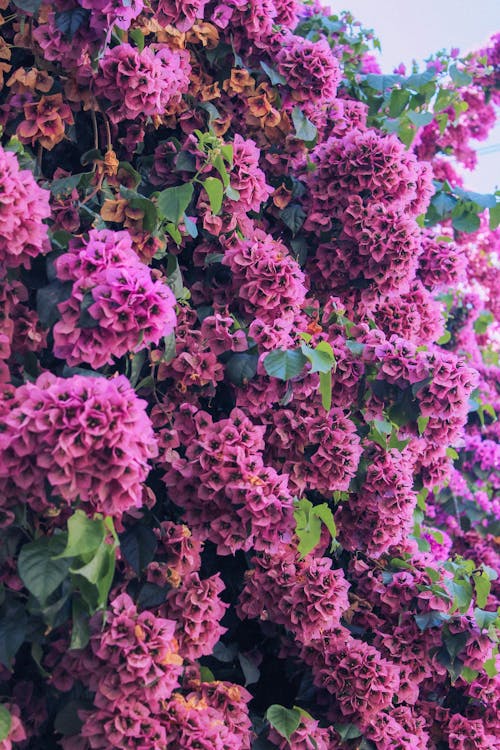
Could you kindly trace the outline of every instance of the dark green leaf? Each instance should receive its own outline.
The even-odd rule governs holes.
[[[260,676],[260,671],[256,664],[252,661],[243,653],[238,653],[238,660],[244,676],[245,678],[245,687],[251,684],[255,684],[259,680]]]
[[[37,303],[37,311],[41,324],[45,328],[50,328],[59,320],[60,316],[58,308],[58,304],[66,300],[71,296],[72,286],[72,282],[62,282],[58,280],[52,282],[48,285],[38,290],[36,295]]]
[[[86,647],[90,639],[89,612],[81,598],[76,595],[73,597],[72,610],[72,618],[71,639],[69,649],[82,649]]]
[[[57,27],[67,38],[72,39],[80,27],[86,22],[90,16],[90,11],[78,6],[68,10],[56,11],[55,16],[55,22]]]
[[[414,618],[420,630],[424,631],[429,628],[436,627],[441,627],[443,623],[450,619],[450,615],[442,612],[432,611],[427,613],[414,615]]]
[[[480,226],[480,219],[476,212],[464,211],[463,212],[452,215],[452,225],[455,230],[467,233],[472,233],[478,230]]]
[[[16,602],[8,601],[0,609],[0,663],[9,669],[12,667],[14,657],[24,641],[26,635],[28,620],[25,609],[20,603]]]
[[[54,722],[54,728],[57,733],[67,736],[78,735],[83,724],[82,720],[78,717],[78,711],[88,709],[88,705],[82,701],[76,700],[71,700],[63,706],[56,715]]]
[[[152,609],[160,606],[165,603],[167,594],[171,587],[167,585],[163,587],[153,583],[147,582],[141,586],[137,600],[137,606],[141,609]]]
[[[336,731],[339,735],[343,742],[351,739],[355,739],[361,736],[361,731],[353,724],[335,724],[334,727]]]
[[[139,29],[132,29],[128,31],[129,38],[130,37],[136,45],[140,53],[144,49],[145,43],[145,38],[143,32]]]
[[[407,90],[401,89],[394,89],[391,94],[389,102],[389,114],[391,118],[395,118],[399,117],[405,108],[408,103],[410,98],[410,94]]]
[[[42,606],[46,603],[47,599],[58,587],[67,576],[71,562],[65,559],[52,559],[61,552],[65,545],[66,535],[62,534],[50,538],[42,537],[22,547],[18,561],[18,573],[25,586],[38,600]]]
[[[13,0],[13,4],[21,10],[27,13],[33,14],[33,15],[37,14],[40,8],[41,4],[41,0]]]
[[[296,204],[288,204],[280,213],[280,217],[282,220],[294,235],[301,229],[306,217],[306,213],[300,205]]]
[[[247,352],[236,352],[231,355],[225,366],[227,376],[229,380],[237,386],[241,386],[246,384],[256,375],[258,362],[259,357],[257,353],[251,354]]]
[[[120,535],[120,546],[122,554],[137,575],[153,560],[158,546],[158,540],[153,530],[148,526],[137,524]]]

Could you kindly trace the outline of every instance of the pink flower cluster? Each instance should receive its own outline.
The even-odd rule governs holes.
[[[186,520],[196,537],[203,540],[209,539],[215,543],[219,554],[233,553],[238,549],[273,550],[282,537],[290,537],[292,525],[292,497],[288,488],[287,477],[264,465],[262,457],[264,428],[253,424],[240,409],[234,409],[228,418],[215,422],[209,414],[185,404],[174,419],[173,427],[178,443],[186,446],[184,458],[170,450],[162,459],[168,468],[163,478],[168,488],[175,488],[174,502],[184,509]]]
[[[49,192],[39,188],[30,170],[21,170],[14,154],[0,147],[0,274],[3,268],[14,268],[19,266],[30,267],[31,259],[50,250],[47,235],[47,228],[43,221],[50,216],[49,199]]]
[[[310,210],[306,223],[307,229],[331,230],[333,219],[340,219],[352,196],[359,196],[365,204],[373,202],[405,208],[414,215],[421,213],[425,208],[432,193],[430,175],[426,167],[418,163],[414,155],[407,151],[402,143],[394,135],[382,135],[373,130],[356,129],[341,138],[331,137],[312,151],[311,158],[317,169],[307,174]]]
[[[82,504],[90,513],[99,512],[111,516],[119,522],[124,512],[142,506],[142,484],[149,472],[148,460],[156,455],[157,448],[150,423],[145,411],[146,402],[139,400],[124,375],[111,379],[74,375],[66,380],[45,372],[33,383],[26,383],[15,390],[10,401],[5,404],[6,412],[1,424],[0,441],[2,452],[0,476],[5,496],[18,503],[26,503],[36,511],[44,511],[58,506],[59,498],[68,505]],[[45,489],[46,481],[50,488],[50,496]]]
[[[312,102],[316,103],[329,102],[335,98],[341,75],[339,64],[326,40],[311,41],[302,37],[287,33],[282,40],[282,46],[276,57],[278,71],[286,80],[287,84],[291,89],[292,98],[298,102]]]
[[[250,240],[236,240],[225,250],[223,263],[231,269],[234,288],[236,290],[246,313],[254,316],[271,324],[277,317],[288,318],[295,311],[299,310],[306,294],[306,290],[304,274],[285,246],[260,229],[256,229]]]
[[[367,458],[368,464],[366,476],[359,492],[350,494],[348,502],[340,507],[335,515],[339,531],[339,538],[343,547],[351,551],[362,550],[371,557],[377,558],[389,550],[391,546],[397,546],[405,540],[413,525],[413,512],[416,505],[416,495],[412,489],[413,481],[413,462],[405,455],[394,449],[385,452],[375,449]]]
[[[82,244],[74,242],[69,252],[58,257],[56,267],[59,280],[72,283],[70,298],[59,304],[60,319],[54,327],[54,354],[72,366],[85,362],[96,368],[113,362],[113,357],[120,357],[129,352],[136,352],[152,343],[157,345],[160,338],[173,332],[176,321],[175,308],[175,297],[164,281],[152,279],[151,272],[137,257],[128,233],[105,230],[91,230],[88,240]]]
[[[190,69],[188,55],[183,51],[174,51],[166,46],[161,46],[157,49],[147,46],[140,52],[128,44],[121,44],[113,48],[108,48],[99,63],[99,72],[94,81],[95,95],[106,103],[105,112],[113,123],[126,119],[130,120],[164,114],[168,105],[179,100],[180,95],[188,89]]]
[[[267,184],[264,172],[259,166],[260,151],[252,139],[245,139],[236,132],[233,143],[233,165],[231,171],[231,187],[238,191],[239,199],[230,201],[231,210],[244,214],[249,211],[259,211],[261,206],[269,197],[273,189]]]
[[[312,639],[320,637],[322,632],[331,630],[339,625],[341,616],[349,607],[347,593],[349,586],[341,570],[332,569],[331,559],[311,556],[300,559],[294,546],[281,545],[275,554],[267,554],[252,559],[253,568],[247,573],[245,586],[239,598],[239,612],[241,617],[258,618],[264,621],[268,619],[277,624],[283,625],[302,643],[306,644]]]

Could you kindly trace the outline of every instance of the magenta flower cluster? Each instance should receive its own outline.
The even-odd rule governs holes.
[[[86,362],[96,369],[113,362],[113,357],[120,357],[129,352],[136,352],[151,344],[158,344],[161,338],[172,333],[176,322],[175,297],[165,282],[159,279],[153,280],[151,272],[138,258],[134,250],[128,233],[105,230],[92,230],[87,241],[82,244],[74,242],[69,252],[57,257],[56,266],[58,278],[62,281],[72,284],[70,297],[59,305],[60,319],[54,327],[54,354],[72,366]]]

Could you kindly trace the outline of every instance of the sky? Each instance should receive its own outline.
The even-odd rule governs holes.
[[[409,66],[414,58],[419,62],[432,53],[444,48],[458,47],[462,54],[481,47],[493,33],[500,32],[500,0],[345,0],[338,5],[338,0],[329,0],[333,12],[347,8],[365,27],[372,28],[382,43],[381,67],[389,73],[398,63],[403,62]],[[500,112],[499,121],[486,142],[472,142],[473,147],[478,147],[478,166],[474,173],[464,172],[466,187],[481,192],[489,192],[500,186]]]

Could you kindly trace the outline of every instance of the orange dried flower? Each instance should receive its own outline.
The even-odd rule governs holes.
[[[66,125],[74,125],[73,115],[69,106],[63,102],[61,93],[48,96],[44,96],[37,102],[28,103],[24,105],[24,113],[25,119],[19,125],[16,132],[22,143],[29,143],[33,146],[38,143],[49,151],[64,139]]]

